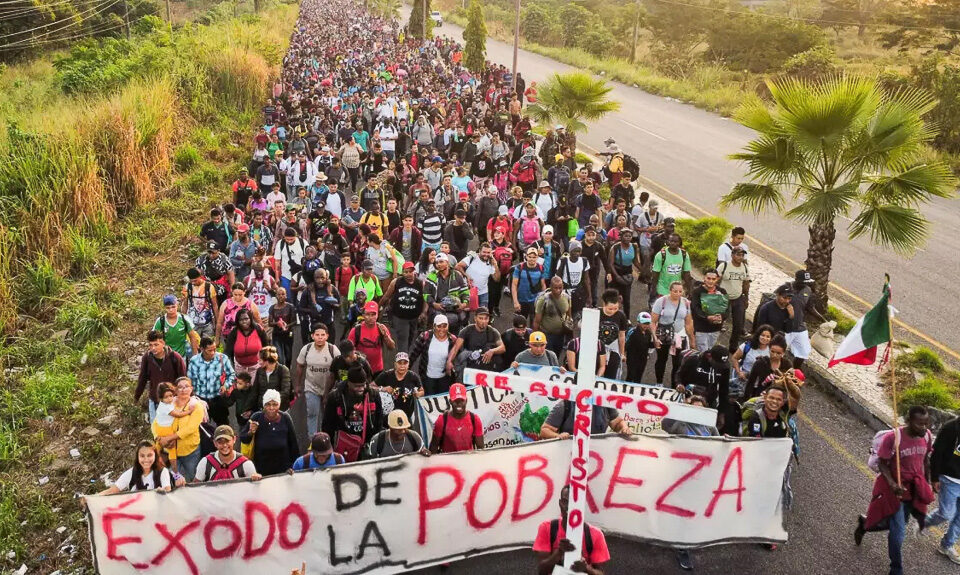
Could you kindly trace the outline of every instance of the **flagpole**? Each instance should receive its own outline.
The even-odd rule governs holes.
[[[889,311],[890,301],[891,297],[889,285],[889,275],[886,275],[886,287],[888,295],[888,319],[889,341],[888,346],[891,377],[892,402],[894,418],[893,421],[894,427],[898,427],[899,419],[897,404],[897,380],[895,357],[893,319],[892,315]],[[899,446],[895,442],[894,446],[896,466],[896,473],[897,485],[901,485],[900,453]]]

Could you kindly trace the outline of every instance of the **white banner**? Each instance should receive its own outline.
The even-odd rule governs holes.
[[[515,445],[539,440],[539,430],[556,400],[542,396],[517,394],[495,389],[476,386],[468,389],[468,409],[479,416],[484,425],[485,443],[489,446]],[[611,380],[597,377],[594,388],[674,403],[683,403],[683,394],[671,388]],[[449,393],[419,398],[419,419],[421,431],[429,445],[433,427],[440,414],[450,409]],[[522,364],[516,369],[508,370],[502,373],[545,379],[551,382],[575,384],[575,374],[571,372],[562,373],[558,367]],[[653,433],[660,430],[662,418],[647,414],[623,411],[622,415],[632,433]]]
[[[557,440],[482,451],[424,457],[416,454],[270,478],[257,482],[242,481],[194,486],[170,493],[146,492],[88,497],[89,530],[97,571],[105,575],[233,573],[284,573],[306,561],[309,572],[326,574],[397,573],[480,554],[530,547],[541,522],[559,517],[557,500],[568,475],[570,445]],[[779,501],[783,473],[790,457],[790,439],[745,440],[641,436],[634,442],[615,436],[594,437],[585,476],[587,521],[611,534],[673,546],[697,546],[735,542],[785,542]]]

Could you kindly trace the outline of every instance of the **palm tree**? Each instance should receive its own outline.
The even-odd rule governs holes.
[[[598,120],[608,113],[619,110],[620,103],[607,98],[612,89],[607,82],[584,72],[571,72],[563,74],[555,74],[546,81],[537,86],[537,103],[528,106],[527,112],[536,121],[548,124],[563,124],[571,135],[586,130],[586,121]]]
[[[749,182],[736,184],[721,200],[721,207],[737,205],[756,214],[771,211],[808,225],[807,269],[815,281],[814,289],[821,312],[825,311],[838,216],[853,218],[846,231],[850,239],[868,236],[873,243],[905,255],[915,251],[927,238],[928,223],[918,208],[935,197],[951,198],[958,182],[946,164],[926,161],[928,144],[936,132],[922,117],[936,105],[932,98],[922,91],[910,89],[889,93],[880,88],[876,80],[841,76],[817,81],[794,79],[767,81],[773,100],[772,108],[760,103],[743,105],[734,115],[738,122],[758,132],[758,137],[731,158],[747,163]]]
[[[375,14],[386,19],[400,19],[401,0],[372,0],[370,7],[371,11]]]

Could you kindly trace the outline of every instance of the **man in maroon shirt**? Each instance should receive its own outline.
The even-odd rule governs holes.
[[[430,449],[431,453],[450,453],[484,448],[483,423],[477,415],[468,411],[466,407],[467,401],[466,387],[461,383],[454,383],[449,390],[451,407],[450,411],[440,415],[434,426]]]

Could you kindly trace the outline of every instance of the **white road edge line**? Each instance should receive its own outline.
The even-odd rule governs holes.
[[[667,138],[648,130],[634,124],[625,120],[620,120],[625,124],[633,128],[659,139],[663,141],[668,141]]]

